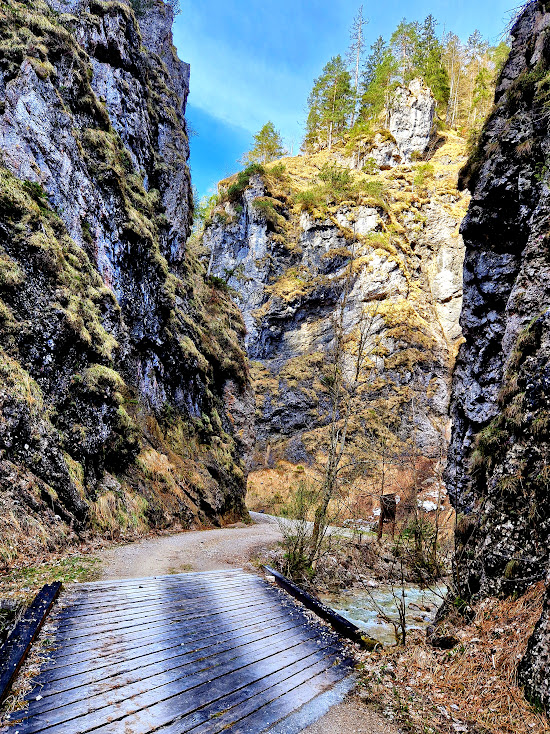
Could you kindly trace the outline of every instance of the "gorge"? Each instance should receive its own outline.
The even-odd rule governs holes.
[[[550,481],[550,130],[550,4],[542,0],[527,2],[511,30],[512,49],[496,81],[495,103],[481,130],[453,126],[455,107],[445,117],[439,96],[419,77],[398,80],[373,118],[324,141],[308,120],[308,142],[301,154],[254,162],[221,182],[199,222],[192,190],[186,110],[190,67],[179,59],[172,40],[173,7],[159,0],[144,3],[92,0],[6,0],[0,11],[0,555],[3,571],[94,538],[131,539],[152,531],[212,528],[249,520],[247,506],[275,496],[269,472],[277,469],[288,492],[327,468],[332,425],[343,435],[341,487],[353,490],[359,516],[375,523],[381,494],[395,494],[416,518],[420,506],[430,522],[445,508],[455,545],[450,591],[439,622],[458,614],[465,626],[490,598],[513,600],[545,584],[543,614],[515,662],[518,679],[530,703],[550,711],[549,485]],[[332,374],[342,375],[353,385],[334,407]],[[361,348],[361,378],[349,379]],[[337,364],[334,344],[343,344]]]

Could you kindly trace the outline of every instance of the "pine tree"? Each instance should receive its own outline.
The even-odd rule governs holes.
[[[415,63],[418,72],[432,91],[440,109],[444,109],[447,105],[450,94],[450,84],[448,74],[443,62],[443,46],[438,37],[436,31],[437,23],[431,13],[424,21],[419,32]]]
[[[375,79],[378,68],[383,62],[388,52],[388,47],[382,36],[379,36],[375,43],[371,45],[370,49],[371,51],[364,64],[362,75],[362,86],[363,92],[367,90],[369,86]]]
[[[418,23],[410,23],[403,19],[398,26],[392,35],[390,42],[390,46],[399,64],[399,75],[402,83],[406,84],[414,78],[415,74],[415,59],[417,58],[419,42],[419,35],[420,31]]]
[[[283,156],[286,154],[280,132],[276,130],[273,123],[270,121],[263,126],[259,132],[254,135],[254,147],[244,156],[244,163],[267,163]]]
[[[321,75],[315,80],[313,88],[308,98],[308,104],[309,110],[305,146],[310,149],[317,143],[328,146],[329,151],[346,128],[353,112],[354,96],[351,84],[351,75],[347,70],[341,56],[335,56],[325,66]]]
[[[375,122],[388,103],[388,98],[395,85],[394,81],[398,68],[398,63],[383,40],[379,38],[376,43],[371,46],[371,53],[365,66],[364,79],[364,90],[361,100],[361,109],[360,116],[362,120]]]

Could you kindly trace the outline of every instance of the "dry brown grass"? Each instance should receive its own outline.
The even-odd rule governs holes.
[[[462,642],[451,651],[433,650],[422,635],[412,632],[408,647],[388,649],[365,656],[365,667],[363,697],[391,714],[411,732],[451,732],[464,731],[488,734],[541,734],[550,732],[549,720],[527,702],[517,684],[517,667],[526,650],[528,640],[542,612],[544,585],[539,583],[518,600],[488,599],[478,605],[475,618],[468,626],[453,631]]]

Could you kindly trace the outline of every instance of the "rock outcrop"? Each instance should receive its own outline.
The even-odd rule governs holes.
[[[283,160],[262,171],[255,168],[221,184],[221,200],[205,230],[204,243],[213,253],[213,272],[233,287],[247,327],[246,342],[256,394],[257,437],[255,467],[269,465],[282,458],[296,465],[313,463],[324,445],[323,430],[329,417],[323,378],[324,361],[334,336],[333,320],[345,292],[346,302],[345,324],[351,328],[360,323],[362,313],[369,308],[374,316],[372,335],[371,385],[358,401],[350,444],[356,458],[364,451],[365,436],[383,420],[392,427],[396,452],[414,433],[421,451],[427,457],[438,455],[447,430],[451,370],[461,334],[458,322],[461,305],[462,243],[457,231],[467,203],[456,191],[456,177],[465,145],[451,134],[431,164],[404,166],[373,177],[338,169],[329,153]]]
[[[354,138],[352,155],[338,156],[345,165],[361,170],[366,166],[370,167],[374,164],[384,171],[402,164],[408,164],[416,158],[421,158],[428,152],[431,142],[437,138],[434,129],[436,102],[431,90],[427,87],[422,79],[414,79],[407,87],[399,86],[395,89],[387,109],[383,112],[385,120],[379,122],[388,129],[380,129],[374,135],[367,133]]]
[[[530,585],[547,577],[549,561],[550,517],[548,506],[550,479],[550,261],[548,245],[548,224],[550,212],[548,97],[550,86],[550,9],[546,2],[529,2],[512,30],[513,48],[498,83],[494,105],[477,147],[461,177],[472,193],[472,201],[462,229],[466,247],[464,274],[464,304],[461,321],[466,341],[461,348],[454,378],[452,405],[454,425],[446,482],[458,512],[462,514],[457,533],[456,581],[459,595],[467,599],[496,594],[522,593]],[[522,663],[522,679],[530,696],[550,708],[548,665],[550,642],[547,608]]]
[[[423,154],[427,149],[432,136],[436,105],[432,92],[421,79],[415,79],[406,87],[399,87],[394,94],[389,115],[389,130],[395,140],[403,162],[410,162],[413,153]]]
[[[239,345],[244,330],[240,315],[225,293],[208,282],[193,250],[186,246],[193,216],[185,112],[190,68],[176,57],[171,35],[172,11],[168,5],[153,1],[136,17],[131,5],[121,2],[38,2],[31,5],[9,1],[0,12],[0,143],[3,154],[0,183],[2,241],[0,251],[0,497],[3,518],[12,517],[40,545],[40,536],[53,541],[90,524],[109,530],[201,521],[218,522],[244,512],[245,466],[239,457],[245,449],[251,402],[245,356]],[[7,526],[1,528],[0,543],[10,545]]]

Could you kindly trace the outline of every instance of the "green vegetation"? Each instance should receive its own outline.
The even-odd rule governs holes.
[[[90,555],[75,554],[60,558],[56,558],[40,563],[25,566],[0,574],[0,582],[2,589],[2,595],[6,597],[17,595],[23,587],[29,597],[38,592],[42,586],[58,581],[68,584],[74,582],[82,582],[96,579],[98,575],[100,562],[98,558]]]
[[[352,30],[352,43],[348,55],[351,66],[351,74],[340,56],[333,57],[325,66],[321,74],[315,81],[308,99],[309,110],[306,134],[303,147],[308,152],[348,141],[348,146],[352,148],[360,139],[372,138],[375,133],[387,126],[387,112],[396,88],[400,85],[407,85],[415,78],[422,78],[435,97],[440,123],[467,131],[478,130],[491,105],[496,79],[510,50],[505,41],[492,48],[476,30],[464,45],[452,31],[441,37],[437,31],[438,22],[431,14],[422,21],[409,22],[404,18],[387,41],[381,35],[370,48],[370,53],[365,56],[363,29],[364,22],[361,10],[355,20]]]
[[[244,157],[244,163],[266,164],[280,158],[286,154],[280,132],[276,130],[272,122],[270,121],[263,126],[259,132],[254,135],[254,146]]]
[[[331,149],[333,144],[341,140],[353,111],[354,100],[350,74],[347,70],[341,56],[335,56],[325,66],[321,75],[315,80],[313,88],[308,98],[308,105],[309,109],[304,147],[308,149],[313,148],[317,145]]]
[[[242,171],[237,174],[236,180],[228,186],[222,197],[234,203],[239,201],[242,195],[250,183],[250,179],[255,175],[261,175],[265,174],[265,169],[260,163],[251,163]]]

